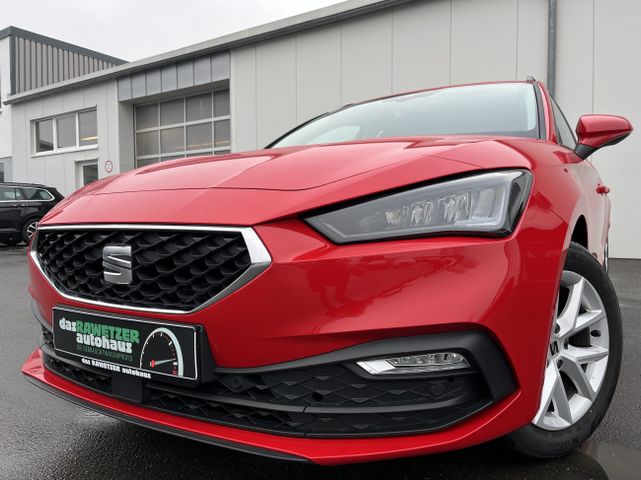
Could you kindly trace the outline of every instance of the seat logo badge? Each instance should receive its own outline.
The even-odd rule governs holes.
[[[126,246],[108,245],[103,248],[103,274],[105,282],[116,284],[131,284],[133,279],[132,268],[132,246]]]

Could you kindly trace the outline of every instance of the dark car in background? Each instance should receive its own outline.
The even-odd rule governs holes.
[[[11,183],[1,182],[0,187],[0,242],[9,245],[15,245],[22,241],[28,243],[36,228],[38,221],[54,206],[65,197],[54,188],[42,185],[25,183]]]

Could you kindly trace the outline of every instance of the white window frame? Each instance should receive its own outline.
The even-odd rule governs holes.
[[[157,164],[165,160],[190,157],[191,156],[219,154],[223,152],[227,153],[232,151],[232,140],[233,138],[231,116],[231,94],[229,88],[224,88],[174,97],[165,98],[151,102],[142,103],[134,105],[134,124],[135,166],[137,169],[139,160],[158,159]],[[187,150],[187,127],[202,124],[210,124],[212,131],[212,148],[191,150]],[[187,121],[187,99],[193,97],[210,93],[211,97],[212,117],[198,120]],[[183,122],[169,125],[161,125],[160,119],[161,111],[160,105],[165,102],[174,100],[183,100]],[[183,151],[162,153],[162,144],[161,131],[169,129],[183,127]],[[136,108],[143,107],[156,104],[157,108],[157,126],[148,128],[138,129],[136,123]],[[158,132],[158,153],[149,155],[138,155],[138,133]],[[215,124],[220,121],[224,121],[228,120],[230,124],[230,141],[229,145],[221,147],[215,147]],[[226,91],[230,94],[230,114],[221,116],[215,116],[214,103],[214,94]]]
[[[90,150],[94,150],[98,149],[99,138],[96,139],[96,144],[84,146],[80,146],[79,118],[79,114],[92,111],[96,111],[97,116],[97,106],[75,111],[33,119],[31,128],[32,138],[32,152],[31,157],[39,157],[64,153]],[[60,118],[75,116],[75,146],[66,147],[62,148],[58,148],[57,122]],[[52,120],[53,136],[53,150],[37,152],[37,146],[38,142],[36,124],[48,120]]]
[[[100,178],[100,174],[99,163],[98,159],[90,159],[76,162],[77,175],[76,180],[76,188],[81,188],[86,185],[84,175],[84,166],[96,165],[98,172],[98,176],[97,180],[101,179]]]

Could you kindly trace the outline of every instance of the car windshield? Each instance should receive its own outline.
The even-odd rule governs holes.
[[[526,83],[502,83],[453,87],[396,96],[353,105],[315,119],[289,133],[272,144],[270,148],[353,141],[363,139],[457,134],[468,135],[494,135],[538,138],[537,107],[533,85]]]

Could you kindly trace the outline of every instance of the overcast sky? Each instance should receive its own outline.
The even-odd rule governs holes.
[[[11,25],[72,43],[130,61],[164,52],[272,21],[337,3],[342,0],[18,0],[0,0],[0,30]]]

